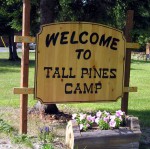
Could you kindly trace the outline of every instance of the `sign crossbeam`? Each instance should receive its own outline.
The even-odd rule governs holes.
[[[14,42],[18,42],[29,43],[36,43],[36,38],[31,36],[14,36]],[[137,49],[141,48],[140,47],[139,43],[135,43],[127,42],[126,44],[126,48],[132,50]]]
[[[35,43],[36,42],[36,38],[31,36],[14,36],[14,42],[18,42],[29,43]]]
[[[23,88],[18,87],[17,89],[17,87],[13,89],[13,93],[16,94],[34,94],[34,92],[35,88],[25,88],[27,87]],[[124,87],[124,92],[137,92],[137,87]]]

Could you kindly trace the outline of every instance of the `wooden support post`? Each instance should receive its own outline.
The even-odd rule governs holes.
[[[132,10],[128,10],[127,12],[127,16],[125,30],[125,34],[126,40],[127,42],[131,42],[131,31],[133,28],[133,21],[134,11]],[[126,54],[125,69],[125,75],[124,82],[124,86],[129,87],[130,74],[130,70],[131,56],[131,51],[130,49],[126,49]],[[125,112],[127,115],[128,111],[128,99],[129,93],[127,92],[125,92],[122,99],[121,104],[121,110]]]
[[[28,87],[28,81],[29,65],[29,47],[27,43],[22,43],[22,52],[21,69],[21,87]],[[20,97],[20,111],[21,109],[20,114],[20,133],[22,134],[26,134],[27,132],[27,117],[28,101],[28,95],[26,94],[21,94]],[[30,0],[23,0],[23,13],[22,36],[29,36],[30,32]]]

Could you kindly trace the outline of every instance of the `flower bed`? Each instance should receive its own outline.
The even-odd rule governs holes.
[[[73,149],[76,148],[80,149],[84,148],[89,149],[101,149],[105,148],[112,149],[118,149],[131,148],[138,149],[139,145],[139,138],[141,134],[138,118],[136,117],[132,117],[126,116],[123,112],[119,110],[113,115],[112,115],[108,112],[104,111],[104,112],[99,111],[94,115],[89,115],[81,113],[77,114],[73,114],[73,120],[69,121],[66,130],[66,145],[67,145],[69,149]],[[126,126],[125,124],[126,121]]]
[[[79,126],[81,131],[87,131],[85,130],[90,129],[97,124],[98,125],[100,129],[105,130],[111,129],[118,128],[125,125],[125,113],[120,110],[118,110],[113,116],[111,113],[104,111],[103,112],[99,111],[94,116],[81,113],[77,114],[73,114],[72,117],[72,119],[76,120]]]

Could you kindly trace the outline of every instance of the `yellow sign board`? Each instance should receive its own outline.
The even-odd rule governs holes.
[[[81,22],[76,22],[74,23],[70,22],[68,23],[60,23],[43,25],[40,32],[37,36],[36,64],[35,85],[35,97],[40,100],[44,103],[52,103],[75,102],[88,102],[111,101],[115,101],[123,95],[123,90],[124,86],[123,82],[124,78],[124,69],[126,42],[122,32],[116,29],[106,26],[100,24]]]

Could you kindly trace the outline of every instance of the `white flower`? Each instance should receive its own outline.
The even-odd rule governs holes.
[[[110,127],[115,128],[116,124],[117,123],[113,120],[112,119],[109,123],[109,125]]]
[[[116,116],[115,115],[111,115],[110,118],[111,120],[115,120]]]
[[[102,113],[101,111],[98,111],[96,114],[97,117],[101,117]]]
[[[96,122],[98,125],[100,118],[98,116],[95,120],[95,124]]]
[[[80,113],[80,121],[81,121],[86,118],[86,114]]]
[[[83,128],[83,124],[80,124],[79,126],[81,131]]]
[[[75,119],[77,115],[76,113],[74,114],[72,114],[72,119]]]

